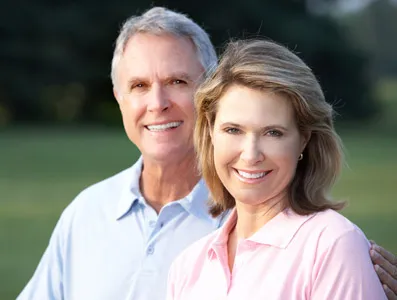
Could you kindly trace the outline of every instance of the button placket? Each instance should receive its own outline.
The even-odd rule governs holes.
[[[147,248],[146,252],[149,256],[150,255],[154,253],[154,246],[153,245],[149,245]]]

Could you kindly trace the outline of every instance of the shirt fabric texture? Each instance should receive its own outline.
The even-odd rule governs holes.
[[[234,209],[223,226],[218,230],[187,248],[173,263],[170,270],[167,295],[167,300],[219,300],[223,299],[234,300],[249,299],[288,300],[293,299],[374,300],[386,299],[382,286],[375,272],[369,256],[369,243],[360,229],[337,212],[330,210],[305,216],[296,215],[291,209],[286,209],[268,222],[251,237],[238,241],[232,274],[228,265],[227,244],[229,234],[236,223],[237,215]]]
[[[164,206],[158,215],[153,208],[146,203],[139,190],[139,180],[142,168],[142,157],[132,167],[117,174],[82,191],[70,205],[63,212],[53,232],[48,246],[33,276],[17,299],[22,300],[56,300],[60,299],[81,300],[125,300],[158,300],[165,299],[167,275],[171,263],[178,254],[189,245],[220,227],[221,218],[214,219],[208,213],[207,203],[208,191],[203,180],[199,181],[190,194],[184,198]]]

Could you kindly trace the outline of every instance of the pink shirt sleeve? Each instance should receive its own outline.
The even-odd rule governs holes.
[[[168,274],[167,287],[167,289],[166,300],[174,300],[175,298],[175,291],[174,286],[175,280],[174,276],[175,272],[175,267],[176,267],[175,263],[176,262],[172,263]]]
[[[337,239],[330,245],[319,250],[318,256],[314,265],[311,300],[319,299],[323,300],[328,299],[348,300],[353,299],[362,300],[387,299],[380,282],[374,271],[369,255],[369,246],[368,242],[362,233],[357,229],[348,231]]]

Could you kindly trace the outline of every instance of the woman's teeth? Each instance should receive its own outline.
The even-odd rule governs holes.
[[[249,173],[243,171],[237,170],[238,174],[243,177],[249,179],[255,179],[260,178],[265,176],[268,172]]]

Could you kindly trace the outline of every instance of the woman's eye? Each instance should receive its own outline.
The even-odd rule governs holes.
[[[283,135],[280,131],[276,130],[271,130],[267,132],[268,135],[276,137],[281,137]]]
[[[227,128],[224,130],[228,133],[232,134],[236,134],[240,133],[240,130],[237,128]]]

